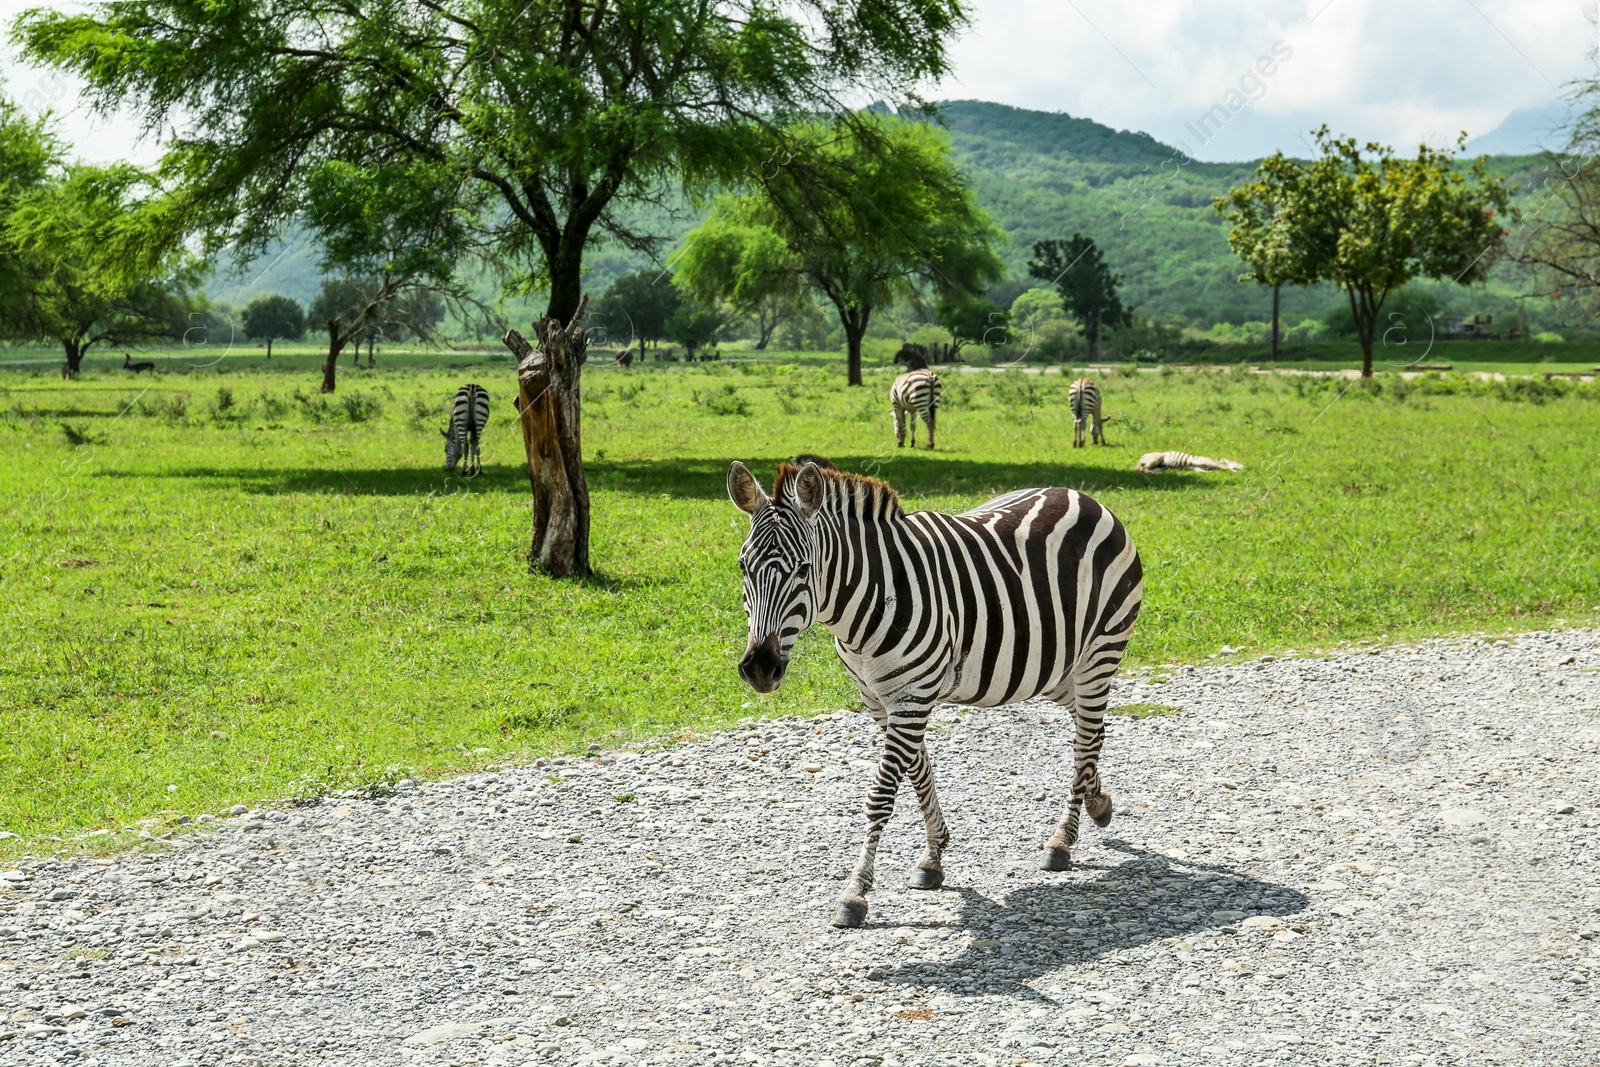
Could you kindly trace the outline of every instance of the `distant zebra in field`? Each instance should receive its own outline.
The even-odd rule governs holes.
[[[894,380],[889,393],[891,402],[898,448],[905,445],[907,426],[910,422],[911,446],[915,448],[915,420],[919,416],[927,427],[928,449],[934,449],[937,404],[942,393],[942,384],[936,374],[928,368],[925,350],[921,346],[907,344],[896,354],[894,362],[906,365],[909,369]]]
[[[137,363],[132,363],[130,354],[125,352],[125,361],[123,369],[132,371],[136,375],[143,372],[149,372],[153,374],[156,364],[152,361],[145,361]]]
[[[1197,470],[1207,471],[1218,470],[1239,471],[1245,469],[1244,465],[1234,461],[1225,459],[1220,460],[1179,451],[1146,453],[1139,461],[1137,469],[1142,472]]]
[[[1099,387],[1090,378],[1080,378],[1073,382],[1069,391],[1069,404],[1073,419],[1074,433],[1073,447],[1083,447],[1085,443],[1085,423],[1092,420],[1091,434],[1095,444],[1107,445],[1103,431],[1102,406],[1102,397]]]
[[[444,470],[453,472],[459,460],[464,460],[462,475],[470,479],[481,473],[481,460],[479,452],[480,436],[487,423],[490,408],[487,390],[476,384],[463,385],[455,395],[449,427],[441,431],[446,447]]]
[[[1143,589],[1140,557],[1125,527],[1098,502],[1070,488],[1028,488],[999,496],[963,514],[905,513],[893,489],[879,481],[820,467],[782,465],[770,498],[742,463],[734,462],[728,474],[728,494],[751,521],[739,558],[749,630],[738,673],[756,692],[771,693],[783,682],[797,636],[818,621],[834,634],[836,651],[884,736],[880,761],[868,794],[866,842],[832,919],[835,926],[863,926],[875,877],[875,854],[902,779],[910,779],[925,822],[927,849],[910,876],[913,889],[938,889],[943,883],[942,854],[951,839],[937,797],[925,737],[930,715],[940,702],[989,708],[1041,696],[1059,702],[1072,713],[1075,766],[1071,786],[1040,866],[1049,871],[1067,870],[1083,810],[1101,827],[1112,819],[1112,800],[1098,772],[1109,689],[1138,616]]]

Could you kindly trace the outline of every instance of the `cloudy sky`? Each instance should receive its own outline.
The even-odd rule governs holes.
[[[1496,128],[1513,110],[1555,108],[1568,82],[1593,71],[1597,33],[1591,0],[1260,0],[1224,4],[1190,0],[976,0],[972,30],[955,48],[956,75],[934,93],[945,98],[973,98],[1088,117],[1120,129],[1143,130],[1204,160],[1254,159],[1277,149],[1304,152],[1308,131],[1325,122],[1340,131],[1409,148],[1418,142],[1449,143],[1461,129],[1478,136]],[[20,66],[9,52],[3,56],[6,90],[26,106],[50,105],[63,116],[63,127],[83,157],[151,159],[154,148],[137,142],[129,121],[96,119],[80,108],[74,86]],[[1240,102],[1219,131],[1215,119],[1202,142],[1192,128],[1212,107]],[[0,18],[8,25],[18,11],[46,0],[0,0]],[[1272,64],[1269,78],[1250,74],[1259,59],[1273,54],[1288,56]]]

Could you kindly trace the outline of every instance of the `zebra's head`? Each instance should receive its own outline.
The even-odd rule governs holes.
[[[734,503],[751,517],[751,529],[739,556],[749,628],[746,650],[738,665],[740,676],[756,691],[766,693],[776,690],[782,682],[796,637],[814,622],[817,611],[813,572],[814,538],[811,521],[823,499],[823,476],[816,463],[806,463],[775,499],[769,498],[743,463],[735,461],[729,470],[728,491]]]
[[[441,429],[441,434],[445,441],[445,463],[443,469],[447,472],[453,472],[460,458],[461,450],[457,441],[448,428]]]

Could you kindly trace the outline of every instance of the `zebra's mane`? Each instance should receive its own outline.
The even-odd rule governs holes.
[[[843,494],[856,502],[858,514],[875,515],[891,518],[901,518],[904,514],[898,495],[888,484],[878,479],[843,471],[831,466],[825,467],[819,465],[818,470],[822,477],[840,488]],[[779,467],[771,498],[795,504],[794,482],[804,467],[782,462]]]

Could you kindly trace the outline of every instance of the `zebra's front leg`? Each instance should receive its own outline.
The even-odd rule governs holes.
[[[1075,725],[1074,752],[1074,776],[1070,796],[1066,802],[1056,831],[1044,847],[1045,853],[1040,865],[1043,870],[1067,870],[1070,866],[1070,851],[1079,839],[1080,809],[1086,810],[1098,826],[1108,826],[1112,816],[1111,796],[1103,790],[1098,770],[1098,760],[1104,737],[1104,714],[1108,687],[1103,687],[1096,697],[1085,697],[1081,692],[1069,707],[1073,714]]]
[[[874,885],[876,849],[891,815],[900,779],[906,774],[922,741],[922,726],[909,727],[890,716],[884,736],[883,750],[874,780],[868,791],[866,802],[867,832],[859,860],[842,893],[831,921],[835,927],[854,928],[864,925],[868,910],[866,897]]]

